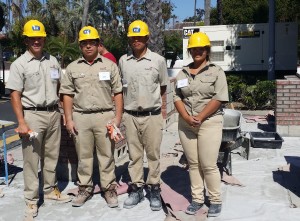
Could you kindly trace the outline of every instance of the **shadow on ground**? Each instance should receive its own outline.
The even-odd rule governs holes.
[[[184,168],[174,165],[170,165],[172,166],[167,167],[165,171],[162,172],[161,177],[162,181],[168,185],[169,187],[179,194],[183,196],[189,201],[191,201],[190,182],[188,171]]]
[[[273,180],[279,184],[283,187],[295,194],[296,196],[300,197],[300,157],[292,156],[285,156],[287,163],[290,164],[289,171],[277,170],[279,171],[273,171]]]
[[[8,173],[9,183],[11,183],[12,182],[14,178],[18,173],[23,171],[23,168],[19,167],[18,167],[14,165],[7,164],[8,168]],[[0,163],[0,177],[5,177],[5,168],[4,161],[1,160]]]

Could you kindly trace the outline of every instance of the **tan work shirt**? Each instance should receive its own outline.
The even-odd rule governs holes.
[[[162,104],[160,93],[160,87],[168,84],[169,78],[168,78],[166,62],[164,58],[156,53],[153,52],[148,48],[145,54],[141,59],[135,58],[132,54],[128,55],[127,54],[122,56],[119,61],[119,66],[122,74],[124,97],[124,110],[140,111],[155,110],[161,108]]]
[[[192,116],[195,116],[203,110],[210,100],[214,99],[222,102],[226,102],[229,100],[228,95],[228,89],[225,72],[218,66],[212,63],[208,62],[206,66],[196,75],[192,76],[189,72],[188,66],[185,67],[177,74],[175,84],[174,95],[173,97],[175,102],[179,100],[182,100],[188,113]],[[220,114],[220,111],[217,111],[216,114]]]
[[[9,77],[7,83],[6,88],[18,91],[22,93],[21,100],[23,107],[41,107],[52,106],[58,103],[59,98],[57,94],[59,82],[61,77],[61,69],[59,64],[56,58],[46,53],[45,52],[40,60],[36,59],[29,51],[27,51],[11,64]]]
[[[109,110],[113,109],[112,93],[118,93],[122,92],[122,86],[120,74],[117,66],[115,63],[108,59],[99,55],[98,55],[92,64],[89,63],[82,57],[76,60],[67,66],[66,71],[62,78],[61,87],[59,93],[62,94],[74,95],[73,106],[75,111],[81,112]]]

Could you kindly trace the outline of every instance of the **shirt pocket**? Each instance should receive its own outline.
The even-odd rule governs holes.
[[[24,84],[25,88],[31,89],[37,87],[39,87],[42,83],[42,78],[41,74],[37,71],[33,72],[29,72],[24,74],[25,81]]]
[[[86,84],[87,86],[86,77],[84,73],[80,73],[76,72],[71,74],[73,75],[72,76],[73,82],[76,88],[82,88],[86,86]]]
[[[158,86],[159,80],[158,72],[154,71],[153,72],[153,68],[152,71],[144,71],[144,73],[139,76],[139,82],[141,86],[148,89],[151,93],[155,91]]]
[[[214,86],[217,79],[217,77],[215,76],[201,76],[200,79],[201,85],[200,90],[204,93],[213,93],[214,91]]]

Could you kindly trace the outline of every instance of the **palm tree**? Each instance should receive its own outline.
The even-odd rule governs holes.
[[[50,54],[57,56],[58,59],[62,68],[63,68],[71,61],[76,59],[80,54],[80,52],[77,44],[75,43],[69,43],[66,36],[61,36],[63,37],[51,37],[47,42],[45,48]]]
[[[150,0],[146,1],[146,20],[150,30],[149,48],[157,53],[162,55],[164,50],[163,28],[162,19],[162,4],[161,0]]]
[[[125,32],[128,30],[129,23],[128,18],[127,12],[126,9],[126,0],[122,0],[121,3],[121,8],[123,20]]]
[[[31,16],[40,15],[42,11],[42,5],[40,1],[38,0],[28,0],[27,3],[27,7],[25,11],[26,13],[30,13]]]
[[[211,4],[211,0],[204,0],[205,6],[204,8],[205,12],[204,25],[210,25],[210,18]]]
[[[88,14],[89,10],[90,0],[85,0],[83,14],[82,20],[82,24],[81,27],[82,27],[86,26],[88,18]]]
[[[221,25],[223,24],[223,13],[222,0],[217,0],[217,14],[218,24]]]

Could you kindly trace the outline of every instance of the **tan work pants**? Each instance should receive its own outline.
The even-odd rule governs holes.
[[[149,172],[146,183],[148,185],[160,184],[160,147],[162,139],[162,135],[163,119],[161,114],[157,115],[136,117],[130,114],[124,113],[124,123],[126,130],[126,135],[129,153],[130,162],[128,167],[130,178],[131,176],[131,182],[135,184],[139,187],[143,186],[145,184],[144,177],[143,159],[145,150],[148,163]]]
[[[197,128],[190,127],[183,118],[179,116],[179,122],[178,126],[180,139],[189,164],[189,173],[191,185],[192,200],[199,203],[204,203],[204,181],[205,181],[209,195],[210,203],[217,204],[221,204],[221,190],[220,192],[221,179],[219,170],[217,166],[217,160],[222,137],[223,119],[223,115],[217,115],[206,120]]]
[[[22,139],[23,166],[24,182],[24,195],[26,203],[37,204],[39,197],[39,179],[38,177],[39,163],[40,161],[42,176],[44,193],[49,193],[52,187],[57,186],[56,171],[57,163],[59,155],[61,135],[61,126],[60,122],[61,118],[61,114],[57,111],[52,112],[25,110],[24,113],[24,117],[27,124],[31,130],[38,133],[37,138],[30,141],[28,137]]]
[[[114,114],[112,110],[108,112],[87,113],[73,112],[73,118],[74,122],[78,130],[78,134],[74,138],[75,146],[78,157],[78,168],[77,173],[79,181],[78,184],[80,186],[85,187],[86,191],[91,193],[93,189],[92,174],[93,176],[93,153],[96,146],[96,150],[99,168],[101,189],[104,191],[109,188],[110,184],[116,184],[115,170],[114,151],[114,142],[110,138],[106,126],[106,124],[114,118]]]

